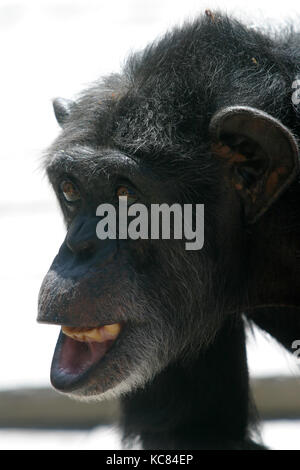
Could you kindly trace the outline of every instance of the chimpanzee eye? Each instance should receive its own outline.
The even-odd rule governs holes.
[[[129,204],[133,204],[137,199],[137,195],[134,190],[126,186],[121,186],[117,188],[116,194],[118,198],[121,197],[127,197],[127,203]]]
[[[66,180],[61,183],[60,188],[66,201],[69,203],[75,202],[81,199],[80,191],[77,188],[71,181]]]

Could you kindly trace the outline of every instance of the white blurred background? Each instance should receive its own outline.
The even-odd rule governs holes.
[[[139,49],[170,27],[209,8],[231,12],[248,23],[260,25],[266,22],[281,22],[288,18],[299,23],[300,4],[295,0],[280,2],[262,0],[243,1],[161,0],[43,0],[0,0],[0,118],[1,140],[0,169],[0,277],[1,299],[0,390],[49,385],[49,372],[52,355],[59,327],[36,324],[37,298],[40,284],[64,237],[64,228],[54,197],[40,168],[42,153],[60,131],[53,114],[51,100],[59,95],[71,99],[84,87],[103,74],[119,71],[126,56],[130,51]],[[113,430],[71,433],[2,430],[0,432],[0,448],[94,448],[117,448],[118,436]],[[299,376],[300,368],[296,361],[271,340],[258,333],[249,339],[249,365],[252,376],[280,375]],[[267,422],[264,428],[265,442],[273,448],[300,449],[300,422]]]

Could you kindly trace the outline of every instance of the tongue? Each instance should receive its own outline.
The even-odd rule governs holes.
[[[89,369],[94,364],[98,362],[103,357],[112,341],[106,341],[101,343],[95,342],[80,342],[66,336],[62,346],[59,364],[60,369],[63,369],[64,374],[80,375]]]

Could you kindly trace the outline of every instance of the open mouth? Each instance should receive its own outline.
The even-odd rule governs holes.
[[[121,329],[120,322],[100,327],[89,328],[62,326],[53,358],[51,369],[51,381],[53,386],[57,389],[63,391],[68,391],[78,387],[82,381],[84,381],[93,369],[102,359],[113,345],[120,333]]]

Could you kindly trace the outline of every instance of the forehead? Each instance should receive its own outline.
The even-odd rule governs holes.
[[[75,145],[74,147],[66,149],[56,149],[47,157],[45,168],[50,178],[61,174],[68,173],[84,177],[85,175],[94,176],[101,174],[103,175],[121,171],[125,171],[130,174],[138,170],[140,165],[137,159],[135,159],[116,150],[107,148],[103,149],[97,149],[86,146]]]

